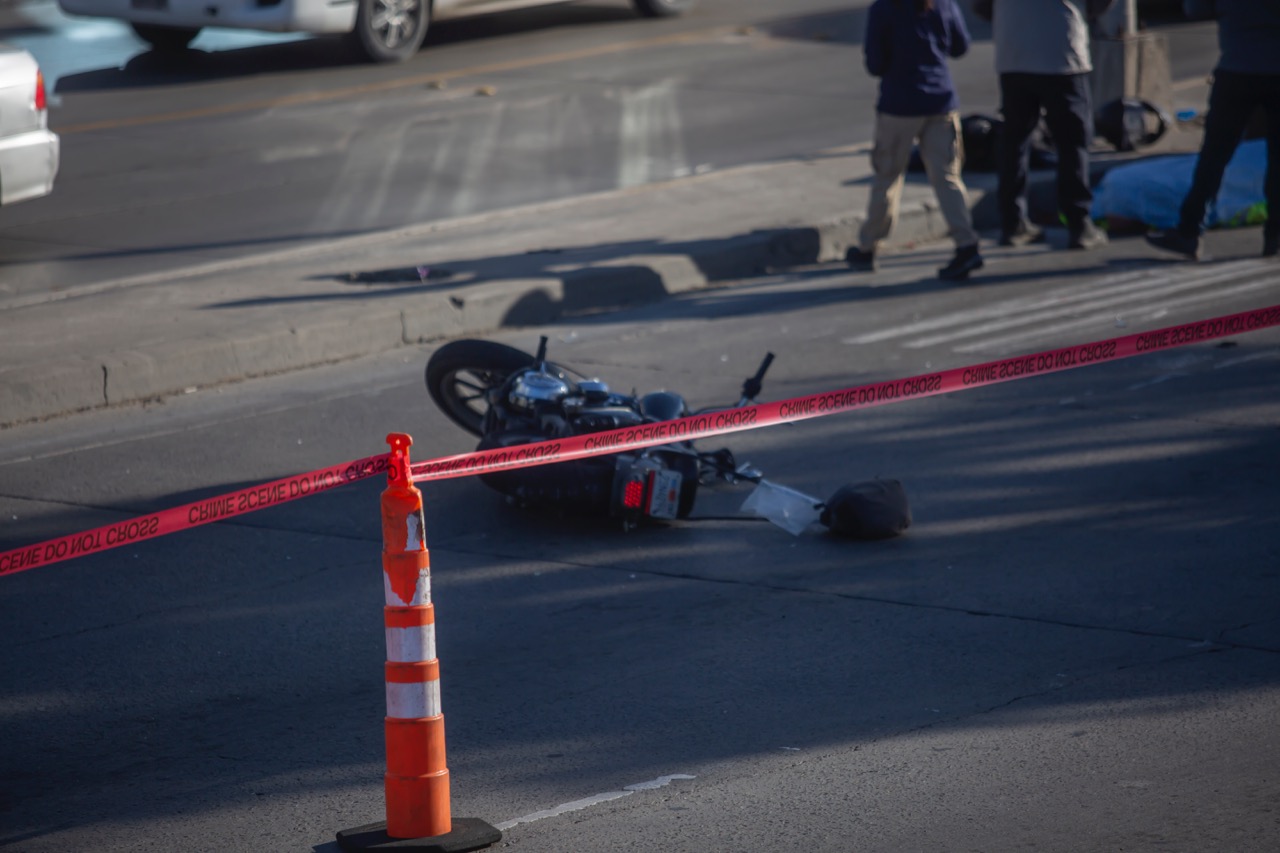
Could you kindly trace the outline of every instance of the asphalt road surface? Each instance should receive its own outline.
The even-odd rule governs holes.
[[[878,543],[844,541],[739,518],[743,489],[704,490],[692,521],[623,534],[613,525],[517,511],[470,478],[425,486],[455,817],[480,817],[503,828],[508,850],[1272,850],[1277,834],[1280,684],[1277,386],[1280,334],[1272,330],[1028,380],[733,436],[724,442],[780,483],[823,498],[842,483],[886,475],[907,485],[915,521],[905,537]],[[4,741],[0,778],[0,844],[15,850],[335,850],[334,832],[382,819],[382,650],[378,482],[366,482],[265,511],[0,579]],[[1216,265],[1163,264],[1130,239],[1097,254],[993,250],[982,284],[960,289],[932,278],[942,245],[899,256],[868,281],[833,264],[742,282],[634,311],[500,336],[527,349],[548,333],[552,356],[627,389],[677,388],[695,405],[729,402],[766,349],[778,354],[763,398],[778,399],[1199,319],[1280,302],[1275,264],[1256,259],[1257,230],[1215,235]],[[380,452],[387,431],[410,431],[416,460],[471,449],[471,440],[432,408],[419,382],[426,349],[9,430],[0,449],[0,550]]]

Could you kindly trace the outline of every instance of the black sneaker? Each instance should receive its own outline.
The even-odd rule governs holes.
[[[958,247],[954,256],[951,261],[936,273],[941,280],[955,281],[968,279],[970,273],[982,268],[985,264],[976,244],[963,247]]]
[[[1264,244],[1262,252],[1262,257],[1276,257],[1280,252],[1280,235],[1272,234],[1264,235]]]
[[[855,246],[848,249],[845,255],[845,260],[850,269],[854,271],[866,272],[875,271],[877,268],[875,252],[865,252]]]
[[[1193,260],[1200,260],[1200,240],[1198,236],[1189,236],[1176,230],[1149,233],[1144,237],[1150,245],[1160,249],[1182,255]]]
[[[1074,231],[1069,235],[1068,248],[1075,250],[1091,250],[1105,245],[1109,242],[1106,233],[1089,220],[1085,220],[1078,231]]]
[[[999,240],[999,245],[1003,247],[1016,247],[1038,242],[1044,239],[1043,231],[1024,218],[1013,231],[1004,231]]]

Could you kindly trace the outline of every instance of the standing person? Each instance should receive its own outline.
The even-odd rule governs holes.
[[[1263,188],[1267,207],[1262,256],[1273,257],[1280,251],[1280,67],[1280,2],[1276,0],[1183,0],[1186,17],[1193,19],[1218,18],[1220,58],[1215,70],[1201,148],[1189,190],[1181,204],[1177,229],[1148,235],[1147,241],[1157,247],[1198,260],[1207,205],[1217,196],[1226,169],[1255,110],[1262,107],[1266,114],[1267,164]]]
[[[1000,246],[1022,245],[1040,238],[1043,234],[1028,221],[1026,196],[1031,136],[1043,113],[1057,150],[1057,203],[1067,223],[1069,249],[1090,249],[1106,244],[1106,236],[1090,219],[1092,196],[1089,168],[1089,146],[1094,135],[1089,76],[1092,66],[1087,23],[1108,11],[1116,0],[973,0],[974,13],[993,24],[993,39],[1002,100],[1003,127],[997,189],[1002,231]]]
[[[958,112],[959,102],[947,65],[948,57],[957,58],[967,53],[970,38],[955,0],[875,0],[868,12],[864,41],[864,59],[869,74],[880,78],[874,145],[871,157],[874,174],[865,222],[860,230],[858,245],[849,249],[845,259],[853,270],[874,270],[877,246],[891,231],[898,212],[905,172],[917,140],[926,171],[956,246],[954,258],[937,273],[943,280],[962,280],[983,265],[961,173],[963,155]]]

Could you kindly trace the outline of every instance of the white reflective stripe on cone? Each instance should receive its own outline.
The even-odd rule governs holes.
[[[426,681],[428,682],[410,683],[386,682],[386,715],[391,718],[404,719],[415,719],[442,715],[439,680]]]
[[[433,625],[416,627],[400,628],[385,627],[387,660],[391,662],[423,662],[436,659],[436,648]]]

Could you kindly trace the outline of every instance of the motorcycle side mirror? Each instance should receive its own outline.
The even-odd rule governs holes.
[[[545,363],[548,341],[548,336],[542,335],[539,344],[535,357],[535,366],[541,368]]]

